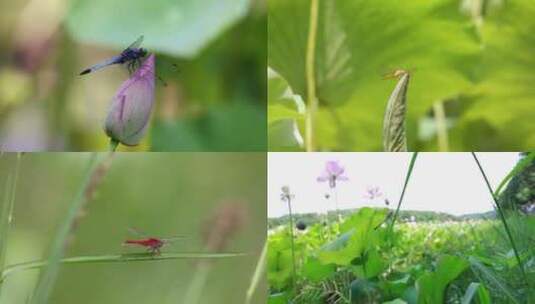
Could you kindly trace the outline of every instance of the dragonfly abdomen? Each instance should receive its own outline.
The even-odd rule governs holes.
[[[98,70],[107,66],[115,64],[120,64],[124,63],[124,58],[121,56],[117,56],[110,58],[110,59],[95,65],[82,71],[80,74],[80,75],[84,75]]]

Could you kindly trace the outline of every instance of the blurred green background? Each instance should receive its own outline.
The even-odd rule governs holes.
[[[103,131],[103,123],[112,98],[121,83],[128,78],[128,72],[122,67],[109,67],[93,74],[78,76],[81,70],[118,53],[141,35],[145,37],[142,47],[156,53],[156,73],[167,82],[168,86],[157,82],[155,107],[147,136],[140,146],[132,148],[119,147],[125,150],[174,151],[265,151],[267,143],[266,132],[266,105],[267,17],[265,0],[191,0],[183,1],[161,0],[97,0],[31,0],[0,2],[0,148],[5,151],[84,151],[107,150],[108,140]]]
[[[224,251],[251,253],[244,257],[213,260],[213,267],[200,303],[242,303],[266,236],[266,153],[119,153],[115,157],[108,173],[97,190],[94,200],[90,201],[66,256],[113,254],[140,252],[144,249],[122,247],[121,243],[130,236],[127,228],[134,227],[148,234],[164,237],[181,235],[189,237],[163,248],[162,252],[203,252],[202,230],[212,228],[205,223],[223,203],[235,202],[244,207],[239,210],[246,214],[244,224],[231,239]],[[11,228],[7,246],[7,265],[26,261],[42,259],[46,256],[49,244],[80,184],[90,157],[90,153],[30,153],[22,156]],[[195,268],[195,260],[169,260],[127,263],[68,265],[62,267],[50,303],[182,303],[184,293],[190,282]],[[3,284],[0,303],[25,303],[38,278],[38,271],[32,270],[12,274]],[[8,153],[0,156],[0,192],[4,194],[7,174],[13,172],[17,155]],[[265,282],[263,278],[251,303],[264,303],[267,296]]]
[[[530,151],[535,147],[535,126],[533,119],[535,112],[535,38],[535,0],[410,0],[341,0],[337,1],[319,1],[316,52],[314,57],[316,90],[319,106],[315,122],[315,151],[382,151],[382,124],[387,101],[395,86],[396,80],[383,80],[383,74],[396,69],[405,69],[412,72],[408,90],[407,135],[409,151]],[[273,151],[304,150],[305,117],[307,97],[305,67],[311,0],[270,0],[268,8],[268,64],[271,70],[268,79],[268,115],[269,149]]]

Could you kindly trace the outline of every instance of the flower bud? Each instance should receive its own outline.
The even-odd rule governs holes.
[[[113,140],[129,146],[133,146],[139,144],[146,130],[151,113],[154,100],[155,80],[155,57],[152,53],[129,79],[122,84],[112,102],[112,104],[105,123],[105,133]]]

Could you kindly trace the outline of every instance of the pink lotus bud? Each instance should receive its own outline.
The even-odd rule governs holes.
[[[122,84],[112,102],[112,104],[105,123],[105,133],[112,139],[125,145],[132,146],[139,144],[146,130],[151,113],[154,99],[155,81],[155,57],[152,53],[129,79]]]

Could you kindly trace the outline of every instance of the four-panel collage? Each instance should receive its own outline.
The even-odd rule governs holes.
[[[0,5],[0,304],[398,304],[535,304],[535,172],[535,50],[535,1],[529,0],[59,0],[1,0]]]

